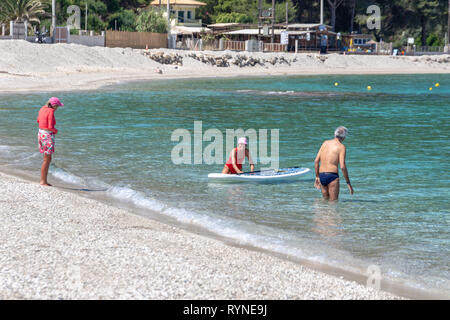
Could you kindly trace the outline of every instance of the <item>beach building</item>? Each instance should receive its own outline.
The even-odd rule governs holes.
[[[342,45],[345,51],[356,53],[373,53],[377,52],[377,42],[373,40],[373,36],[366,34],[351,34],[347,35],[342,35]]]
[[[196,9],[202,6],[206,6],[206,3],[194,0],[169,0],[171,16],[175,17],[172,22],[172,26],[197,27],[202,27],[202,19],[196,19]],[[167,9],[167,0],[155,0],[150,3],[149,7],[154,8],[159,8],[161,5],[161,10],[163,10],[165,16],[167,16],[166,7]]]
[[[194,0],[169,0],[171,16],[175,17],[171,22],[170,32],[176,42],[176,48],[194,49],[198,49],[202,46],[199,41],[201,33],[209,32],[211,30],[202,25],[202,19],[196,19],[196,9],[206,5],[206,3]],[[161,8],[163,11],[165,16],[167,17],[167,0],[155,0],[150,3],[149,7],[154,8]]]
[[[321,50],[321,47],[326,47],[326,51],[334,51],[338,50],[337,33],[333,31],[331,26],[314,23],[296,23],[287,25],[287,30],[289,37],[289,51],[295,51],[295,43],[297,43],[297,51],[314,51]]]
[[[319,51],[322,45],[326,46],[327,50],[338,50],[337,33],[331,31],[331,26],[323,25],[316,23],[296,23],[292,24],[274,24],[274,44],[280,44],[282,36],[287,36],[288,42],[283,51],[293,51],[297,48],[298,51]],[[271,29],[267,27],[258,28],[257,24],[222,23],[214,24],[208,25],[214,35],[218,37],[224,37],[232,41],[260,40],[265,44],[271,43]]]

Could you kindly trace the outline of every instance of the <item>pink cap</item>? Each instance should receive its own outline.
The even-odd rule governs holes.
[[[247,141],[246,137],[242,137],[238,139],[238,144],[243,144],[247,145]]]
[[[56,97],[51,97],[53,98],[50,98],[49,102],[53,105],[64,106],[64,104],[62,104],[60,100]]]

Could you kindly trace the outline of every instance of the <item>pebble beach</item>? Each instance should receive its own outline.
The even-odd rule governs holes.
[[[127,211],[57,188],[42,187],[36,183],[1,173],[0,178],[0,210],[2,222],[0,226],[0,299],[7,299],[399,299],[400,297],[333,276],[306,268],[299,264],[274,257],[264,253],[227,245],[222,242],[139,216]]]

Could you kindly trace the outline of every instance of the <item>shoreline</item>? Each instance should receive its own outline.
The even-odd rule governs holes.
[[[235,240],[219,235],[199,226],[187,224],[155,212],[149,214],[149,210],[136,207],[110,198],[90,194],[54,177],[57,186],[52,189],[59,193],[71,194],[75,197],[95,202],[101,207],[106,207],[110,210],[118,211],[128,216],[131,221],[136,217],[151,224],[157,224],[157,227],[153,226],[153,230],[168,228],[186,233],[189,237],[200,238],[188,241],[199,241],[198,246],[203,247],[202,239],[215,242],[232,250],[241,251],[240,255],[251,254],[262,255],[263,259],[274,259],[280,263],[289,263],[291,268],[301,268],[304,272],[317,274],[329,280],[342,281],[345,287],[351,286],[358,286],[358,291],[363,290],[364,294],[356,299],[446,299],[446,295],[434,290],[421,289],[408,286],[386,279],[381,279],[381,290],[376,290],[366,286],[368,276],[353,272],[334,266],[306,260],[247,244],[242,244]],[[42,188],[37,183],[32,181],[32,174],[14,170],[6,174],[2,168],[0,172],[0,184],[5,177],[22,180],[26,183],[34,185],[38,188]],[[318,294],[326,294],[315,292],[310,296],[304,297],[266,297],[269,299],[316,299]],[[184,248],[179,248],[183,255],[187,253]],[[243,295],[238,299],[249,299],[248,296]],[[334,290],[343,290],[339,284]],[[355,298],[340,297],[336,299],[355,299]],[[257,299],[266,299],[265,296],[258,296]],[[225,299],[235,299],[238,297],[228,297]],[[205,299],[218,299],[212,296]],[[220,255],[222,249],[216,253]],[[329,295],[323,299],[330,299]],[[200,295],[198,299],[204,299]],[[377,297],[372,296],[376,293]]]
[[[66,92],[95,91],[111,86],[119,86],[126,83],[163,80],[209,79],[213,78],[220,79],[227,79],[240,77],[251,78],[276,77],[286,76],[290,77],[301,76],[327,76],[370,75],[422,75],[431,74],[436,75],[445,74],[449,74],[450,70],[438,72],[430,72],[430,70],[420,70],[396,72],[389,70],[366,71],[356,72],[349,72],[309,71],[297,71],[287,72],[254,72],[250,74],[243,72],[233,72],[217,75],[193,74],[159,75],[155,77],[153,73],[135,74],[128,74],[119,77],[113,72],[105,74],[107,78],[92,80],[88,73],[81,76],[89,79],[82,80],[82,84],[68,86],[54,87],[49,85],[37,88],[34,86],[32,87],[0,89],[0,95],[54,92]]]

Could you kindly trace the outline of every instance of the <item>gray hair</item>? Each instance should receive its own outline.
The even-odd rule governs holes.
[[[334,132],[336,138],[343,140],[345,139],[348,132],[348,129],[342,125],[335,130],[335,134]]]

